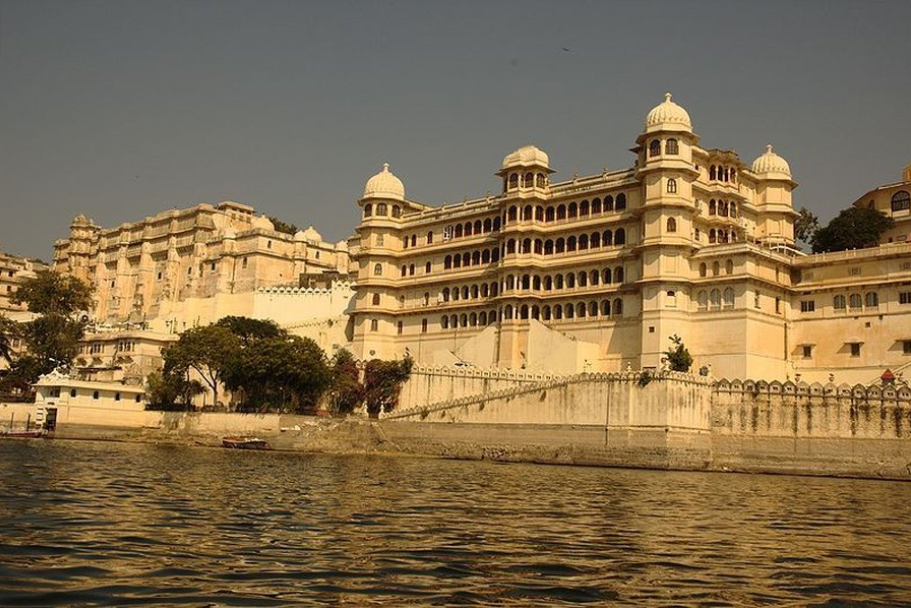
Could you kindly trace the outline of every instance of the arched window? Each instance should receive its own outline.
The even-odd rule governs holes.
[[[409,276],[413,276],[415,273],[415,266],[414,264],[410,264],[409,269]]]
[[[481,252],[479,251],[474,251],[472,254],[472,265],[477,265],[481,263]]]
[[[672,178],[669,178],[667,182],[667,193],[677,193],[677,183],[676,179]]]
[[[454,229],[454,238],[461,238],[463,235],[463,227],[461,224],[457,224]]]
[[[875,292],[869,292],[865,294],[865,306],[869,308],[874,308],[878,307],[878,294]]]
[[[556,240],[555,244],[554,253],[559,254],[564,253],[565,249],[565,240],[561,237]]]
[[[733,288],[729,287],[724,290],[723,298],[724,308],[733,308],[734,304],[734,292]]]
[[[570,220],[577,217],[577,205],[575,202],[571,202],[568,206],[567,212],[567,216]]]
[[[604,200],[603,209],[605,212],[614,210],[614,200],[612,196],[608,194]]]
[[[377,319],[373,319],[372,321],[371,319],[370,330],[373,331],[378,331],[378,321]]]
[[[452,257],[451,255],[447,255],[444,259],[444,270],[447,270],[452,268]]]
[[[727,275],[729,275],[733,274],[734,268],[734,264],[732,260],[728,259],[727,261],[726,259],[725,270]]]
[[[911,194],[905,190],[901,190],[894,194],[891,199],[891,208],[892,212],[911,209]]]
[[[589,238],[587,234],[583,234],[579,236],[578,243],[578,247],[579,251],[588,249],[589,245]]]
[[[844,310],[846,307],[846,299],[844,295],[836,295],[833,300],[833,308],[836,310]]]
[[[623,304],[622,299],[618,298],[613,301],[612,312],[613,316],[622,316],[623,312]]]
[[[721,301],[721,292],[717,289],[713,289],[710,293],[710,305],[712,309],[716,309],[720,307]]]
[[[601,303],[601,315],[606,317],[611,315],[611,306],[609,300],[603,300]]]
[[[587,280],[588,276],[586,272],[585,271],[581,271],[578,275],[578,283],[579,287],[586,287],[587,285]]]
[[[697,296],[698,310],[704,310],[707,308],[708,298],[706,290],[700,290]]]
[[[572,252],[576,250],[577,240],[575,236],[569,236],[566,241],[566,249],[568,252]]]
[[[555,211],[554,207],[547,207],[546,211],[545,212],[545,222],[550,222],[554,221],[555,217]]]
[[[542,319],[546,321],[550,320],[551,318],[551,310],[550,306],[546,305],[542,308]]]
[[[471,312],[469,316],[469,326],[473,327],[477,325],[477,315],[475,312]]]
[[[372,216],[372,205],[368,203],[364,207],[363,213],[364,217],[368,217]]]
[[[377,306],[380,304],[380,294],[376,293],[372,295],[372,305]]]
[[[702,277],[706,277],[707,273],[707,267],[705,263],[700,263],[699,268],[699,276]]]
[[[382,265],[378,263],[374,265],[374,275],[377,276],[381,276],[382,274]]]
[[[469,266],[470,262],[470,255],[468,252],[464,252],[462,256],[462,266],[466,266],[465,267]]]
[[[603,246],[609,246],[613,245],[613,234],[611,230],[605,230],[602,235],[601,241]]]
[[[678,155],[678,141],[673,138],[667,140],[665,148],[665,153],[668,155]]]
[[[862,299],[860,293],[852,293],[849,297],[849,307],[852,309],[858,309],[862,307]]]
[[[615,282],[620,283],[624,283],[624,272],[623,267],[617,267],[614,272],[614,278]]]
[[[601,236],[599,232],[593,232],[590,237],[590,248],[597,248],[601,246]]]
[[[432,270],[432,266],[431,262],[427,261],[425,265],[425,274],[430,274]]]
[[[514,254],[516,251],[516,243],[515,239],[509,239],[506,244],[506,249],[505,253],[508,254]]]
[[[600,214],[602,211],[601,199],[596,197],[592,200],[591,207],[591,213],[592,215],[596,214]]]
[[[711,199],[709,203],[709,215],[716,215],[717,211],[716,203],[715,199]]]
[[[537,176],[537,187],[540,188],[545,188],[547,182],[546,177],[543,173],[538,173]]]
[[[532,289],[535,291],[540,291],[541,289],[541,278],[537,275],[533,277],[532,284]]]
[[[401,215],[401,209],[399,206],[395,205],[392,208],[392,217],[395,218],[399,218]]]
[[[626,240],[625,237],[625,228],[619,228],[615,231],[614,238],[614,245],[624,245]]]
[[[737,217],[737,204],[735,201],[731,201],[729,205],[729,213],[730,217],[735,218]]]
[[[626,196],[623,192],[617,195],[615,209],[619,211],[621,210],[625,210],[627,205]]]
[[[465,237],[471,236],[473,233],[473,227],[471,222],[466,222],[464,226],[464,228],[463,232]]]
[[[677,296],[675,291],[671,290],[666,292],[666,297],[667,307],[671,308],[675,308],[677,304]]]
[[[376,209],[376,214],[379,216],[386,216],[387,214],[387,205],[384,203],[378,203]]]
[[[524,179],[524,184],[523,182],[524,187],[530,188],[534,186],[534,177],[533,173],[529,172],[525,174]]]
[[[599,284],[600,280],[600,273],[596,270],[591,270],[589,274],[589,281],[591,285],[595,286]]]
[[[558,290],[562,290],[564,287],[564,282],[563,275],[559,274],[558,273],[555,277],[554,284],[554,288]]]
[[[426,244],[430,245],[431,244],[433,243],[433,232],[429,231],[426,236]]]
[[[652,157],[659,156],[661,149],[661,145],[659,140],[652,140],[649,145],[649,156]]]
[[[553,280],[551,276],[546,276],[543,283],[545,292],[546,291],[551,291],[553,288]]]
[[[518,187],[519,179],[518,173],[514,173],[509,175],[509,189],[514,189]]]
[[[716,231],[715,229],[711,229],[709,232],[709,243],[716,243],[717,240]]]
[[[709,174],[709,179],[711,180],[715,180],[716,178],[716,168],[713,164],[712,166],[711,164]]]
[[[487,311],[483,311],[479,313],[478,322],[479,325],[483,326],[487,325]]]
[[[720,265],[718,261],[714,261],[712,266],[713,276],[718,276],[720,273]]]
[[[499,231],[501,227],[501,218],[498,216],[494,218],[493,223],[493,228],[492,226],[493,231]]]
[[[576,316],[580,318],[586,317],[587,310],[585,302],[579,302],[576,306]]]
[[[509,222],[513,222],[517,220],[518,210],[519,209],[515,206],[511,206],[508,211],[508,215],[507,218]]]
[[[528,221],[533,219],[533,209],[531,205],[526,205],[523,210],[521,219],[524,221]]]
[[[401,268],[401,276],[404,277],[407,275],[407,267],[404,265],[402,265]]]
[[[667,220],[667,232],[672,233],[673,233],[677,231],[677,226],[676,219],[670,216]]]
[[[575,276],[573,273],[568,273],[565,280],[567,290],[568,289],[574,289],[576,285]]]
[[[565,316],[567,319],[571,319],[575,317],[575,310],[573,305],[571,304],[567,304],[565,308]]]
[[[530,289],[530,275],[526,274],[522,276],[521,283],[521,289],[526,291]]]
[[[498,248],[494,248],[496,249],[491,250],[491,262],[493,263],[497,262],[500,258],[500,249]]]
[[[558,304],[554,306],[553,311],[553,316],[555,320],[559,320],[562,319],[562,305]]]
[[[589,215],[590,211],[590,204],[588,200],[583,200],[579,206],[579,216],[581,217]]]
[[[474,234],[481,234],[482,230],[482,224],[481,220],[476,220],[473,225],[473,230]]]
[[[541,222],[545,221],[544,220],[544,207],[540,205],[535,208],[535,220]]]
[[[450,287],[449,289],[448,287],[443,289],[441,293],[443,303],[444,302],[448,302],[450,299]]]
[[[482,229],[484,233],[489,233],[492,229],[492,222],[490,218],[486,218],[483,223],[483,227]]]
[[[612,272],[610,268],[605,268],[602,273],[602,283],[609,286],[612,282]]]
[[[522,241],[521,253],[526,254],[531,253],[532,248],[532,244],[531,239],[527,238]]]
[[[529,317],[529,309],[528,305],[522,305],[520,309],[520,318],[526,321]]]

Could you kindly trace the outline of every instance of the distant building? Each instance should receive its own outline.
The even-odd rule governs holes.
[[[253,293],[258,289],[280,287],[328,287],[334,280],[347,278],[349,260],[346,242],[326,243],[312,226],[293,235],[278,231],[266,216],[256,216],[252,207],[234,202],[224,202],[215,206],[203,204],[187,209],[166,211],[140,221],[108,229],[101,228],[81,214],[71,224],[70,238],[55,242],[54,269],[87,281],[94,287],[93,321],[106,324],[159,322],[160,328],[179,331],[193,325],[208,323],[228,314],[249,314],[248,305],[239,295]]]
[[[11,296],[18,290],[19,286],[24,279],[35,277],[37,272],[49,269],[47,265],[39,261],[13,255],[0,250],[0,314],[6,314],[23,312],[27,310],[25,304],[14,305],[10,300]]]
[[[909,235],[909,168],[902,183],[879,188],[862,198],[899,220],[881,247],[863,251],[806,256],[795,245],[792,193],[797,186],[788,163],[769,146],[748,166],[735,151],[702,147],[687,112],[669,96],[649,112],[633,149],[634,167],[553,183],[549,156],[537,147],[527,145],[506,156],[497,174],[503,182],[500,194],[436,208],[406,198],[404,184],[386,167],[368,181],[359,203],[362,217],[356,241],[357,288],[353,349],[359,358],[414,356],[419,362],[566,372],[658,368],[672,334],[681,336],[697,362],[718,377],[824,379],[835,369],[840,381],[866,381],[878,378],[884,367],[911,364],[911,245],[900,245]]]

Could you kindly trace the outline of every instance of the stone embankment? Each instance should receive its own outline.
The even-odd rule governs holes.
[[[101,426],[89,414],[81,424],[74,407],[55,433],[58,437],[219,445],[225,435],[259,436],[276,449],[349,454],[399,454],[445,458],[640,468],[847,476],[911,480],[911,389],[722,380],[710,383],[704,378],[668,373],[646,378],[637,373],[581,374],[561,377],[526,374],[506,375],[459,369],[419,369],[403,392],[407,406],[378,421],[333,419],[265,414],[140,412],[123,416],[110,426]]]

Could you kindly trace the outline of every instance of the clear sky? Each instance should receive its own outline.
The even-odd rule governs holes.
[[[69,221],[80,211],[107,228],[172,208],[231,199],[304,227],[312,223],[328,241],[346,238],[358,223],[355,203],[366,180],[387,162],[405,184],[407,197],[435,206],[498,191],[501,157],[531,142],[549,153],[556,180],[631,166],[633,144],[648,111],[669,91],[689,112],[704,147],[736,149],[748,165],[770,143],[789,161],[799,186],[794,201],[828,219],[868,189],[900,178],[902,167],[911,162],[911,1],[544,2],[264,1],[0,0],[0,249],[50,260],[54,239],[67,237]]]

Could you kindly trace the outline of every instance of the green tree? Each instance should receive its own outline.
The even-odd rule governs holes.
[[[670,370],[680,372],[689,372],[693,362],[693,358],[688,350],[683,343],[682,338],[675,334],[669,338],[672,346],[663,354],[666,356]]]
[[[819,222],[817,216],[805,207],[801,207],[798,212],[798,216],[795,220],[794,225],[794,239],[807,245],[811,244],[816,233],[819,229]]]
[[[877,245],[883,232],[894,226],[894,220],[876,209],[853,206],[842,211],[824,227],[817,230],[812,238],[812,251],[816,253],[838,251],[863,248]]]
[[[71,315],[79,311],[88,310],[91,304],[92,291],[90,287],[75,277],[62,275],[51,271],[39,271],[36,277],[23,281],[18,290],[10,296],[10,301],[15,304],[26,304],[30,312],[43,315]]]
[[[353,412],[364,400],[364,388],[359,379],[359,371],[354,357],[347,349],[342,349],[335,354],[331,362],[332,382],[330,390],[330,406],[332,414],[344,416]]]
[[[17,323],[13,321],[4,315],[0,314],[0,359],[6,360],[7,365],[13,364],[13,341],[20,336],[20,329]]]
[[[402,386],[410,376],[413,365],[413,361],[409,356],[400,361],[386,361],[375,359],[368,362],[365,367],[364,393],[368,414],[371,418],[378,418],[380,412],[391,412],[397,404]]]
[[[155,371],[147,377],[147,387],[149,399],[149,409],[172,411],[186,411],[192,409],[192,400],[196,395],[203,394],[206,390],[202,383],[196,380],[189,380],[186,373],[172,372],[167,374],[162,371]]]
[[[288,234],[294,235],[299,229],[295,224],[291,223],[287,223],[282,220],[278,218],[273,216],[269,216],[269,219],[272,223],[276,231]]]
[[[0,390],[14,390],[22,392],[31,392],[31,385],[44,375],[58,368],[68,368],[78,351],[78,342],[84,334],[84,321],[77,317],[78,312],[89,308],[91,301],[91,288],[77,279],[48,271],[40,271],[35,277],[21,282],[20,289],[9,298],[15,304],[26,304],[30,312],[38,314],[34,320],[12,325],[9,320],[3,322],[0,333],[6,337],[1,339],[8,346],[0,346],[1,356],[8,361],[9,367],[0,381]],[[14,353],[9,345],[11,336],[21,338],[25,344],[21,354]]]
[[[182,333],[177,343],[167,348],[164,354],[165,362],[164,371],[165,375],[176,374],[184,374],[192,368],[212,391],[214,404],[218,405],[218,388],[224,374],[236,364],[236,358],[240,349],[240,340],[227,328],[215,325],[193,328]]]
[[[227,316],[216,322],[215,325],[227,329],[241,340],[241,343],[245,346],[249,345],[257,340],[285,335],[286,332],[279,327],[274,321],[268,320],[263,320],[240,316]]]

